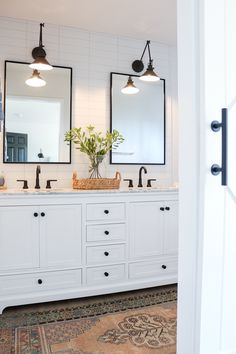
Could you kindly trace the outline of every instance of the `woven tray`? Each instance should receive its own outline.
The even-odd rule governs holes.
[[[77,173],[75,172],[74,171],[73,176],[72,183],[73,189],[93,190],[104,189],[119,189],[120,185],[121,175],[117,170],[115,177],[116,178],[109,178],[85,179],[77,179]]]

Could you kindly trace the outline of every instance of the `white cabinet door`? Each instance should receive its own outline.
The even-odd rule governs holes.
[[[19,270],[29,268],[34,268],[39,267],[39,218],[38,207],[19,206],[17,207],[1,207],[0,210],[0,271],[4,271]]]
[[[166,254],[177,254],[178,250],[178,201],[170,201],[165,203],[165,210],[164,231],[164,244],[163,253]]]
[[[159,255],[163,253],[164,229],[164,217],[165,213],[164,208],[164,202],[137,202],[130,204],[130,254],[131,258],[140,258],[154,256]]]
[[[81,205],[59,205],[55,206],[40,206],[40,267],[64,267],[77,266],[81,264]]]

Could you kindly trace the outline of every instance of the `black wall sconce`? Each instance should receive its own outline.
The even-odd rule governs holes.
[[[40,29],[39,42],[39,46],[34,48],[32,51],[32,56],[34,59],[34,60],[30,65],[29,64],[30,68],[38,70],[52,70],[53,68],[49,63],[46,58],[46,51],[44,50],[44,46],[42,40],[42,28],[44,27],[44,23],[40,23]]]
[[[44,46],[42,40],[42,28],[44,27],[44,23],[40,23],[40,25],[39,46],[34,48],[32,51],[32,56],[34,60],[29,66],[29,67],[34,70],[30,78],[25,81],[25,82],[28,86],[35,87],[42,87],[46,85],[46,81],[40,76],[40,74],[39,70],[46,70],[44,71],[52,70],[53,68],[49,63],[46,58],[46,51],[44,50]]]
[[[139,79],[143,81],[147,81],[152,82],[160,80],[160,78],[154,71],[153,63],[153,59],[151,58],[150,45],[150,41],[149,39],[146,43],[146,44],[141,57],[140,60],[135,60],[132,64],[132,68],[135,72],[139,73],[143,71],[144,67],[143,61],[142,60],[145,53],[148,48],[149,63],[148,64],[147,70],[141,75]]]

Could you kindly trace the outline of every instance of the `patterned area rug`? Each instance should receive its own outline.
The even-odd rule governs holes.
[[[38,305],[16,307],[6,310],[0,318],[0,354],[123,354],[175,354],[176,314],[176,286],[155,288],[132,292],[98,297]]]

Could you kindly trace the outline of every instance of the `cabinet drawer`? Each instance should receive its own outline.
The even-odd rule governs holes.
[[[124,264],[121,264],[117,265],[113,265],[101,267],[88,268],[87,271],[87,284],[89,285],[104,284],[112,282],[117,282],[121,281],[125,279],[125,266]]]
[[[97,246],[91,246],[87,247],[87,265],[100,264],[108,264],[113,262],[117,262],[124,261],[125,259],[125,245],[123,244],[113,245],[107,244],[109,245]]]
[[[81,282],[81,269],[76,270],[62,271],[54,272],[50,272],[29,274],[25,274],[6,276],[2,276],[0,279],[0,295],[28,293],[35,292],[60,289],[61,290],[80,286]]]
[[[171,260],[162,260],[164,261],[157,260],[134,263],[133,263],[129,265],[129,278],[146,278],[159,277],[163,277],[173,275],[173,276],[177,275],[177,259],[173,259]]]
[[[88,204],[87,207],[87,220],[90,221],[105,221],[103,220],[109,221],[124,220],[125,218],[125,204],[123,203],[102,203],[98,204]]]
[[[87,228],[87,234],[86,238],[88,242],[99,241],[114,241],[125,240],[126,238],[126,225],[124,224],[104,224],[100,225],[88,225]]]

